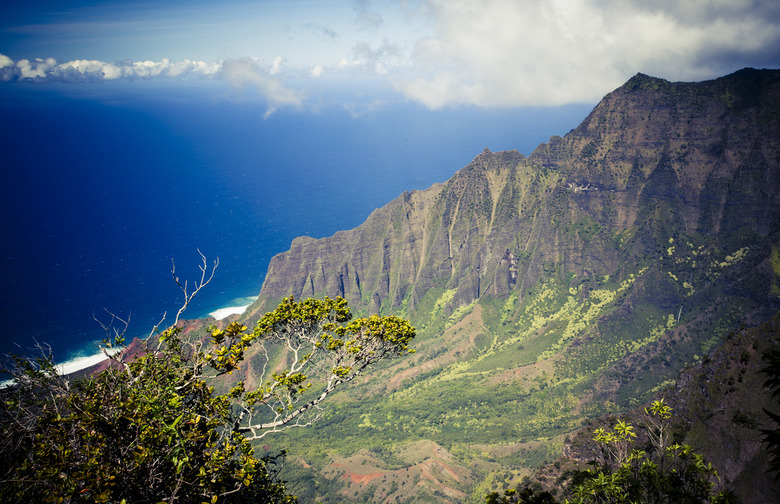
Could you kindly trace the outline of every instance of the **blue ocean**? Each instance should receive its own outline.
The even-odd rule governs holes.
[[[0,269],[0,353],[30,354],[36,343],[50,344],[58,362],[94,353],[104,333],[95,318],[107,322],[111,312],[130,321],[128,336],[145,336],[166,311],[170,320],[181,302],[181,294],[170,276],[172,259],[182,280],[198,279],[199,249],[210,261],[220,258],[214,281],[199,294],[184,317],[201,317],[218,308],[248,304],[259,293],[270,257],[287,249],[295,236],[323,237],[359,225],[371,212],[407,190],[422,189],[446,180],[486,147],[494,151],[516,149],[526,155],[552,135],[564,135],[585,117],[593,105],[491,111],[472,107],[431,111],[415,104],[403,102],[358,113],[338,105],[324,105],[314,110],[279,110],[265,118],[265,105],[257,100],[236,98],[228,88],[138,89],[82,84],[56,87],[22,83],[0,83],[0,146],[2,154]]]

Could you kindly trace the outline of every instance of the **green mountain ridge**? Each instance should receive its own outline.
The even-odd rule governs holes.
[[[598,415],[621,412],[642,404],[665,385],[673,384],[684,365],[702,360],[741,324],[755,325],[769,319],[780,307],[780,71],[746,69],[719,79],[697,83],[673,83],[639,74],[605,97],[577,128],[540,146],[528,158],[515,151],[481,153],[449,180],[425,190],[405,193],[370,215],[363,225],[322,239],[296,238],[288,251],[273,257],[260,296],[242,319],[249,322],[274,307],[281,297],[344,296],[357,313],[399,314],[410,319],[419,329],[417,356],[379,370],[336,400],[313,430],[292,430],[277,442],[305,464],[296,477],[306,502],[478,502],[502,475],[519,476],[562,451],[564,437]]]
[[[670,423],[671,439],[675,442],[690,444],[717,468],[721,484],[734,490],[741,502],[776,502],[780,497],[780,483],[768,469],[766,448],[759,433],[760,429],[775,429],[765,410],[775,411],[778,405],[766,385],[767,375],[763,373],[769,362],[764,358],[768,352],[776,352],[780,343],[780,314],[763,324],[729,333],[722,345],[698,362],[683,369],[675,380],[675,384],[664,388],[659,394],[671,408],[673,419]],[[600,427],[610,429],[618,417],[612,415],[587,422],[587,426],[568,437],[561,456],[552,463],[548,463],[534,471],[534,476],[546,489],[560,493],[567,474],[588,467],[589,462],[602,456],[594,440],[594,430]],[[623,413],[618,416],[636,426],[644,425],[646,415],[643,406]],[[640,439],[639,448],[646,446],[647,439]]]

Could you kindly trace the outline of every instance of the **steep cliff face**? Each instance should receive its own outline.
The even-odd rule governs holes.
[[[486,150],[445,184],[438,184],[426,190],[405,193],[374,213],[360,227],[323,239],[297,238],[290,250],[273,258],[261,296],[274,299],[288,295],[301,296],[342,295],[355,307],[373,312],[396,309],[405,304],[412,310],[421,295],[434,286],[459,289],[458,302],[469,302],[486,292],[505,294],[515,282],[509,272],[513,259],[508,247],[514,248],[515,237],[509,228],[517,217],[517,209],[511,205],[518,167],[523,156],[515,151],[494,154]],[[493,278],[497,276],[500,280],[497,286]]]
[[[362,226],[324,239],[297,238],[288,251],[273,258],[255,311],[264,310],[282,296],[344,296],[356,310],[370,312],[413,311],[432,287],[455,291],[444,310],[447,314],[484,296],[502,296],[518,290],[522,297],[539,279],[554,272],[562,279],[575,274],[580,279],[615,275],[622,279],[650,261],[649,256],[669,247],[668,239],[685,236],[709,237],[725,246],[773,235],[778,229],[780,202],[778,174],[780,104],[778,71],[744,70],[723,78],[703,83],[673,83],[639,74],[603,99],[581,125],[563,138],[555,137],[526,158],[515,151],[495,153],[486,150],[444,184],[404,194],[372,214]]]
[[[586,120],[563,140],[552,142],[538,151],[543,164],[553,166],[562,171],[569,187],[591,187],[594,191],[582,191],[579,195],[592,197],[596,192],[606,190],[616,194],[614,201],[620,209],[618,213],[606,216],[605,222],[625,228],[638,224],[639,210],[661,201],[669,203],[677,211],[674,224],[689,233],[700,232],[710,234],[733,230],[746,225],[763,235],[770,234],[777,219],[773,191],[777,189],[778,115],[778,73],[745,69],[725,78],[701,83],[671,83],[639,74],[603,99]]]
[[[533,467],[559,450],[565,435],[581,427],[585,418],[632,409],[675,380],[686,364],[703,360],[738,327],[766,321],[780,309],[780,71],[747,70],[702,83],[673,83],[639,74],[603,99],[577,128],[538,147],[528,158],[515,151],[495,153],[485,150],[444,184],[404,194],[374,212],[361,226],[321,239],[297,238],[288,251],[273,257],[259,298],[243,319],[248,322],[286,296],[344,296],[354,311],[402,314],[419,328],[414,359],[379,370],[349,392],[360,399],[343,398],[300,443],[289,447],[313,459],[331,458],[312,470],[328,480],[327,489],[312,488],[311,501],[318,495],[384,503],[406,480],[389,470],[386,483],[345,487],[327,464],[358,446],[386,458],[387,467],[396,467],[393,451],[424,439],[457,452],[457,466],[473,471],[464,479],[447,483],[446,495],[469,495],[458,502],[484,502],[484,494],[512,468]],[[421,502],[453,502],[441,496],[443,486],[414,486]],[[737,460],[732,475],[761,470]]]

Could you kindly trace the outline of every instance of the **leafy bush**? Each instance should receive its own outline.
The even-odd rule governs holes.
[[[649,441],[649,452],[635,447],[637,435],[634,425],[619,419],[611,430],[596,428],[594,438],[601,450],[601,458],[591,462],[592,468],[570,474],[569,497],[564,502],[575,504],[608,503],[713,503],[726,503],[735,501],[730,491],[718,491],[715,481],[719,479],[716,470],[688,445],[669,444],[669,428],[668,421],[671,417],[671,409],[662,399],[654,402],[646,411],[645,433]],[[491,504],[523,503],[528,504],[555,504],[559,502],[550,492],[544,491],[540,484],[527,482],[518,489],[506,489],[503,495],[493,492],[486,496],[486,503]]]
[[[180,310],[173,325],[145,343],[143,353],[130,360],[123,352],[111,353],[108,369],[75,381],[58,374],[49,351],[36,360],[14,357],[5,371],[13,376],[13,384],[0,391],[0,440],[3,456],[0,465],[0,499],[4,502],[225,503],[240,502],[295,503],[277,474],[284,454],[257,457],[250,441],[289,427],[307,425],[317,419],[318,406],[335,388],[354,379],[369,366],[382,359],[414,352],[407,347],[416,332],[403,318],[375,316],[353,320],[343,298],[299,301],[289,298],[259,320],[253,332],[235,321],[222,330],[212,326],[206,338],[186,336],[178,322]],[[231,383],[223,394],[215,393],[215,382],[239,369],[249,348],[257,344],[265,358],[257,386],[250,389],[243,380]],[[287,366],[266,370],[271,345],[285,349]],[[181,283],[186,305],[207,282],[205,257],[201,281],[190,294]],[[103,342],[112,348],[124,349],[124,331],[114,331],[114,337]]]

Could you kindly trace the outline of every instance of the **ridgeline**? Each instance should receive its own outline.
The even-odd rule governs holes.
[[[745,69],[728,76],[701,83],[674,83],[640,74],[604,98],[577,128],[540,146],[527,158],[515,151],[482,153],[445,183],[404,194],[372,213],[361,226],[321,239],[298,237],[289,250],[272,258],[260,297],[241,320],[251,322],[286,297],[344,296],[356,312],[402,315],[418,327],[417,355],[400,363],[385,366],[328,408],[315,428],[292,431],[272,444],[290,450],[294,490],[307,502],[482,502],[485,494],[564,452],[565,438],[592,418],[631,410],[675,383],[685,365],[699,365],[737,329],[769,321],[780,305],[780,71]],[[749,482],[746,470],[760,471],[762,462],[754,457],[731,464],[728,476]],[[749,423],[757,429],[764,420],[751,417]]]

